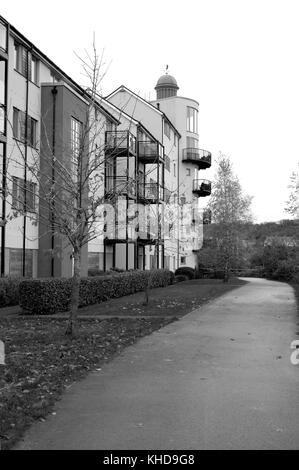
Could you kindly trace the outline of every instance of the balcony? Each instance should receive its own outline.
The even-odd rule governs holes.
[[[128,155],[135,156],[136,154],[136,138],[128,131],[106,131],[105,136],[105,146],[106,154],[117,156],[130,156]]]
[[[139,161],[146,164],[150,164],[154,163],[163,162],[164,160],[163,146],[158,143],[159,142],[138,141],[138,153]]]
[[[211,162],[212,154],[208,151],[197,148],[184,148],[183,151],[182,161],[186,163],[192,163],[197,165],[199,169],[206,169],[211,167]]]
[[[126,195],[124,196],[134,197],[136,193],[135,186],[135,180],[132,178],[128,178],[125,176],[106,176],[105,181],[105,199],[113,199],[119,196]]]
[[[139,231],[137,240],[139,245],[154,245],[156,242],[155,238],[154,238],[152,233],[151,235],[149,228],[148,231]]]
[[[147,203],[158,203],[163,201],[164,191],[164,190],[162,186],[157,184],[158,183],[143,183],[145,184],[140,184],[138,188],[138,198],[140,202]]]
[[[195,179],[197,180],[193,180],[193,186],[192,190],[194,194],[195,194],[199,197],[203,197],[210,196],[211,194],[211,183],[209,180],[199,179]]]
[[[156,235],[153,232],[152,234],[149,228],[148,231],[140,231],[138,234],[137,242],[139,246],[148,245],[156,245],[163,246],[164,244],[164,239],[161,238],[158,240]]]

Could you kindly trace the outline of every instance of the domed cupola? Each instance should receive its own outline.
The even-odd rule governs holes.
[[[179,88],[176,79],[172,76],[168,74],[167,69],[168,71],[168,66],[166,66],[166,73],[160,77],[156,85],[155,89],[157,93],[157,100],[160,99],[169,98],[167,97],[177,96],[177,91]]]

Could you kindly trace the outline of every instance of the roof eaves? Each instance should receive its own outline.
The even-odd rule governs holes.
[[[21,33],[11,24],[4,18],[0,14],[0,19],[8,25],[9,25],[10,31],[16,36],[32,50],[40,56],[46,63],[60,75],[65,79],[68,84],[74,87],[78,93],[85,97],[91,98],[90,97],[84,88],[83,88],[68,75],[38,48]],[[99,106],[105,115],[110,119],[119,124],[119,121],[115,117],[103,108],[102,109],[100,104],[96,102],[97,106]]]
[[[122,89],[124,89],[137,98],[145,104],[147,105],[161,115],[163,115],[163,112],[149,102],[144,99],[124,85],[122,85],[120,86],[104,98],[108,99]]]

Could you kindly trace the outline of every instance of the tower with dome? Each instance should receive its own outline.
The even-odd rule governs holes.
[[[150,103],[165,113],[180,133],[178,163],[178,169],[180,185],[178,191],[181,204],[190,203],[198,208],[198,212],[202,213],[206,205],[206,199],[201,198],[211,194],[211,184],[204,171],[211,167],[212,156],[210,151],[200,148],[200,142],[198,124],[199,104],[197,100],[188,97],[178,96],[179,87],[176,78],[168,73],[168,65],[166,71],[158,80],[155,87],[156,93],[156,99]],[[185,264],[191,266],[195,264],[197,251],[196,248],[188,252],[184,253],[184,249],[182,246],[181,255],[181,265]],[[201,246],[200,239],[197,248]],[[196,240],[194,240],[194,247],[196,244]]]

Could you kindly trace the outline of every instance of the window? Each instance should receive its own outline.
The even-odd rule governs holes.
[[[27,78],[31,81],[36,84],[38,83],[38,62],[37,58],[33,55],[23,46],[15,42],[14,49],[15,47],[14,54],[14,68],[22,75]]]
[[[3,168],[4,168],[3,164],[5,153],[6,148],[4,143],[0,142],[0,194],[1,194],[3,186]],[[0,217],[2,216],[1,211],[1,207],[0,210]]]
[[[6,61],[2,60],[0,60],[0,105],[4,105],[5,103],[5,85],[6,65]]]
[[[190,168],[187,168],[186,171],[186,176],[190,176],[191,175],[191,171]]]
[[[35,212],[36,210],[36,184],[32,182],[27,182],[26,185],[26,211],[29,212]]]
[[[21,111],[14,107],[13,112],[13,134],[16,139],[26,144],[26,113]],[[37,121],[33,118],[28,115],[27,118],[27,144],[35,148],[37,143],[36,134],[37,125]]]
[[[103,257],[104,253],[102,252],[89,252],[88,255],[88,269],[95,270],[102,270],[103,268]]]
[[[198,139],[192,137],[188,137],[186,138],[187,142],[187,148],[198,148]]]
[[[13,209],[15,209],[19,211],[34,212],[36,211],[36,184],[30,181],[25,182],[22,178],[13,177],[12,200],[12,205]]]
[[[195,133],[199,132],[198,131],[198,113],[197,109],[191,107],[187,107],[187,131]]]
[[[9,248],[9,272],[10,276],[14,276],[19,277],[23,275],[23,250],[19,248]],[[25,252],[25,277],[32,277],[33,273],[33,260],[34,250],[26,249]]]
[[[173,163],[173,168],[175,178],[176,176],[176,163]]]
[[[171,130],[170,127],[169,123],[165,121],[164,124],[164,134],[170,139]]]
[[[166,203],[170,203],[171,195],[171,191],[169,189],[165,188],[164,189],[164,200]]]
[[[22,46],[16,43],[15,42],[14,61],[14,68],[20,73],[26,77],[27,75],[27,68],[28,64],[27,57],[27,50]]]
[[[22,142],[25,142],[26,134],[25,129],[25,125],[26,117],[25,113],[15,108],[13,110],[13,135],[14,137]]]
[[[75,118],[71,118],[71,141],[72,159],[74,159],[77,161],[80,155],[81,146],[82,140],[82,123],[76,119]]]
[[[4,133],[5,131],[5,110],[6,90],[6,61],[2,60],[0,60],[0,133]]]
[[[177,146],[177,136],[174,132],[174,146]]]
[[[37,72],[38,68],[38,63],[37,59],[33,56],[31,56],[31,60],[30,75],[29,80],[36,84],[38,83],[38,76]]]
[[[167,156],[165,156],[165,168],[169,173],[170,171],[170,158]]]
[[[186,257],[185,256],[181,256],[181,264],[185,265],[186,263]]]
[[[2,23],[0,21],[0,48],[6,51],[7,49],[7,30],[6,26]]]
[[[37,121],[29,116],[28,115],[27,129],[28,127],[27,134],[27,138],[28,144],[32,147],[36,147],[36,131]]]
[[[78,168],[80,161],[81,152],[82,138],[82,129],[83,127],[81,122],[76,119],[72,117],[71,120],[71,154],[72,170],[73,176],[75,183],[78,179]]]
[[[112,122],[108,120],[106,120],[106,131],[111,132],[116,132],[116,124],[115,124]],[[139,140],[141,140],[140,138]]]
[[[0,133],[4,134],[5,132],[5,109],[4,107],[0,105]]]

